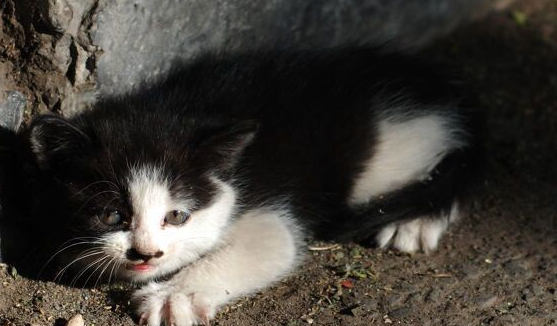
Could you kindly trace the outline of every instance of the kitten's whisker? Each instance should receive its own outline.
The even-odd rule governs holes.
[[[83,287],[84,288],[87,284],[91,278],[105,263],[110,257],[109,255],[105,255],[103,258],[91,264],[92,265],[93,265],[97,264],[98,266],[91,272],[89,276],[85,281]],[[95,283],[94,287],[95,287],[97,283]],[[99,274],[102,275],[102,274],[103,273]]]
[[[74,263],[82,259],[99,254],[102,252],[96,248],[91,248],[89,249],[84,251],[76,258],[62,269],[59,271],[54,280],[56,283],[56,278],[57,280],[59,273],[60,277],[64,274],[67,269]]]
[[[106,210],[107,208],[110,204],[111,203],[115,200],[119,199],[118,198],[114,198],[110,200],[103,208],[103,210]]]
[[[76,212],[77,213],[78,213],[93,199],[103,194],[110,193],[116,194],[117,198],[120,198],[120,193],[110,190],[104,190],[106,191],[101,191],[92,196],[83,204],[80,207]]]
[[[38,276],[40,277],[44,271],[44,270],[53,259],[64,251],[76,246],[88,244],[104,244],[103,242],[97,241],[82,241],[80,242],[71,244],[61,249],[60,249],[51,256],[44,264],[39,272]],[[83,239],[81,238],[76,238],[74,239],[66,241],[64,244],[60,245],[62,246],[68,243],[68,242],[80,239]]]
[[[95,243],[98,241],[104,241],[104,239],[100,237],[75,237],[77,238],[73,238],[66,241],[60,245],[59,245],[57,249],[58,249],[69,243],[73,241],[81,240],[92,239],[97,240],[95,241],[88,241],[94,243]]]
[[[102,254],[103,252],[102,250],[98,250],[98,251],[93,252],[89,252],[85,255],[84,253],[83,255],[78,257],[68,264],[61,270],[58,272],[54,279],[54,282],[56,282],[58,278],[62,276],[69,267],[78,261],[92,256]]]
[[[115,260],[112,267],[109,275],[108,284],[109,288],[111,286],[111,282],[113,279],[113,275],[115,280],[116,276],[116,273],[120,265],[120,261],[119,260]]]
[[[101,271],[94,285],[93,284],[93,288],[96,288],[104,273],[110,265],[116,258],[114,257],[104,262],[104,267]],[[108,281],[108,285],[110,285],[109,283]]]
[[[106,180],[100,180],[102,181],[98,181],[91,183],[83,188],[77,192],[72,195],[75,196],[81,193],[92,186],[97,184],[106,183],[112,186],[115,186],[117,190],[118,189],[116,184],[110,181]]]
[[[85,273],[88,270],[107,257],[106,255],[86,265],[80,272],[77,276],[75,276],[70,284],[70,286],[72,286],[73,287],[77,282]]]

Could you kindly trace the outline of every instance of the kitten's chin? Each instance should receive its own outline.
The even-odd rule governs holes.
[[[118,275],[119,279],[125,281],[137,283],[145,283],[155,279],[163,278],[169,275],[173,274],[173,271],[169,271],[164,268],[160,266],[148,264],[127,264],[120,269]]]
[[[134,282],[144,283],[160,277],[160,273],[157,272],[155,268],[151,270],[147,271],[136,271],[124,270],[119,273],[119,279],[129,282]]]

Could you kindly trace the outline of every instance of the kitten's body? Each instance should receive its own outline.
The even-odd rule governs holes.
[[[65,262],[83,269],[82,261],[93,266],[81,274],[114,276],[148,283],[135,294],[143,322],[156,326],[162,321],[182,326],[207,321],[219,306],[239,296],[253,292],[284,276],[298,263],[303,252],[302,242],[307,235],[336,240],[375,240],[383,247],[390,245],[405,251],[433,250],[456,210],[453,204],[468,179],[473,153],[470,114],[458,106],[459,96],[455,88],[426,67],[399,57],[383,56],[367,50],[242,55],[228,58],[206,57],[170,76],[166,81],[129,96],[99,102],[93,110],[66,121],[56,117],[37,118],[27,133],[37,164],[33,186],[37,191],[34,214],[54,219],[62,226],[54,237],[58,246],[66,240],[83,238],[83,242],[63,251]],[[188,212],[189,219],[181,225],[170,225],[164,214],[175,211]],[[117,209],[119,223],[108,226],[96,217]],[[149,280],[173,275],[158,283]]]

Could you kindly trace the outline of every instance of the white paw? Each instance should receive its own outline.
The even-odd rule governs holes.
[[[458,215],[458,206],[454,204],[448,216],[428,217],[417,218],[406,222],[394,223],[390,224],[382,229],[376,237],[378,245],[382,248],[392,247],[403,252],[413,253],[421,250],[426,253],[430,253],[436,249],[441,238],[447,229],[450,223],[456,220]]]
[[[152,283],[135,292],[132,299],[137,304],[137,312],[140,318],[138,325],[159,326],[163,324],[167,326],[209,325],[209,320],[215,315],[215,309],[210,302],[197,293],[192,293],[182,292],[171,286],[156,283]]]

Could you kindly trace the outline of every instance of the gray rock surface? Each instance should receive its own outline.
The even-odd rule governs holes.
[[[96,30],[92,33],[93,43],[99,45],[104,51],[97,64],[99,88],[101,95],[124,92],[132,88],[141,80],[146,80],[163,74],[176,58],[185,59],[206,51],[242,51],[258,48],[303,48],[326,47],[345,44],[386,44],[391,48],[406,50],[420,48],[439,36],[445,34],[462,22],[484,13],[498,1],[482,0],[322,0],[318,1],[296,0],[274,0],[262,1],[240,0],[156,0],[137,0],[131,1],[105,0],[99,8]]]
[[[2,0],[0,4],[0,40],[9,51],[0,53],[0,93],[16,90],[22,92],[29,100],[29,109],[26,116],[55,110],[69,116],[77,113],[100,96],[122,93],[130,90],[141,81],[150,81],[165,73],[175,60],[186,61],[203,52],[214,51],[234,52],[258,49],[311,48],[355,44],[383,45],[387,48],[399,50],[414,50],[423,47],[436,38],[449,32],[458,25],[486,13],[495,6],[512,0],[274,0],[261,1],[239,0],[25,0]]]
[[[0,105],[0,127],[6,128],[10,130],[17,131],[21,125],[23,119],[23,115],[27,102],[26,98],[23,94],[19,92],[14,91],[12,92],[8,92],[5,100]]]

